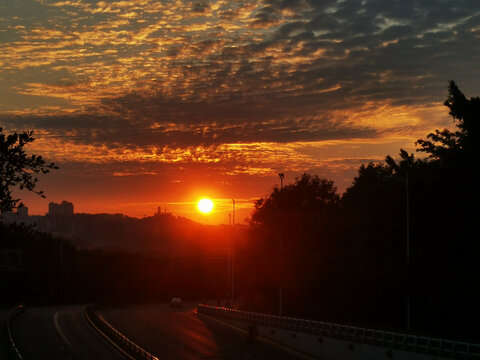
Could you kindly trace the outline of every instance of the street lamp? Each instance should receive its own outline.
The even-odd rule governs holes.
[[[235,298],[234,295],[234,238],[235,232],[234,234],[235,218],[235,201],[236,200],[232,199],[232,228],[231,249],[231,304],[233,307]]]
[[[410,214],[409,207],[410,209],[409,201],[410,203],[409,196],[409,174],[407,170],[406,175],[406,179],[399,178],[394,176],[393,179],[399,180],[404,183],[406,191],[406,259],[407,285],[406,308],[406,327],[407,331],[410,331],[411,324],[410,293]]]
[[[280,266],[279,273],[280,271],[279,292],[279,316],[282,316],[282,297],[283,299],[282,291],[283,271],[283,244],[284,234],[284,230],[282,227],[280,238]],[[284,173],[278,173],[278,175],[280,179],[280,190],[284,189],[283,188],[283,180],[285,176]]]
[[[406,238],[406,255],[407,277],[407,297],[406,312],[407,320],[406,318],[407,326],[407,331],[410,331],[410,290],[410,231],[409,200],[409,176],[407,171],[406,176],[405,184],[406,188],[406,233],[407,231]]]
[[[283,174],[285,173],[278,173],[278,175],[280,178],[280,183],[281,181],[280,186],[281,191],[283,188],[283,180],[285,175]]]

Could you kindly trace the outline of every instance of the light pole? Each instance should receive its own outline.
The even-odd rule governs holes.
[[[279,294],[279,316],[282,316],[282,297],[283,299],[282,292],[283,270],[283,232],[280,241],[280,270],[279,268],[280,274]]]
[[[410,216],[409,212],[410,207],[409,192],[409,174],[407,170],[405,179],[398,177],[393,176],[392,178],[400,181],[404,183],[405,187],[406,197],[406,278],[407,287],[406,302],[406,328],[409,333],[411,327],[410,290]]]
[[[234,296],[234,240],[235,232],[234,234],[235,220],[235,201],[236,200],[232,199],[232,228],[231,249],[231,306],[233,306],[235,297]]]
[[[283,303],[282,305],[283,296],[282,292],[283,270],[283,247],[284,229],[282,228],[280,236],[280,266],[279,270],[280,274],[279,289],[279,316],[282,316],[282,311]],[[283,190],[283,185],[284,173],[278,173],[278,175],[280,179],[280,190]]]
[[[407,277],[407,294],[406,315],[407,331],[410,331],[410,272],[410,231],[409,198],[409,175],[407,171],[406,175],[406,179],[405,183],[406,189],[406,233],[407,231],[406,238],[406,255]]]

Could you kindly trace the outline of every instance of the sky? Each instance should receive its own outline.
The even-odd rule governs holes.
[[[35,141],[28,150],[57,163],[61,169],[41,178],[39,185],[48,198],[20,193],[31,214],[45,214],[49,202],[72,201],[76,212],[99,213],[120,213],[139,217],[152,215],[158,208],[205,223],[227,223],[235,198],[236,223],[246,220],[254,200],[268,194],[279,182],[278,172],[285,173],[285,184],[306,172],[334,180],[340,194],[350,185],[361,163],[380,162],[389,154],[396,157],[400,148],[415,152],[414,142],[435,129],[455,127],[444,105],[449,80],[454,80],[467,97],[480,95],[480,3],[476,0],[362,0],[164,1],[142,0],[108,1],[70,0],[0,0],[0,124],[7,131],[34,130]],[[204,196],[217,200],[213,215],[200,215],[195,209],[195,201]]]

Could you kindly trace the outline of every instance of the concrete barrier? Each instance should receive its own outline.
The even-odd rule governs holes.
[[[333,360],[355,360],[360,359],[383,360],[397,359],[402,360],[440,360],[453,359],[480,360],[480,345],[443,339],[366,328],[362,328],[322,322],[228,309],[203,305],[198,305],[197,310],[199,314],[208,315],[249,331],[255,330],[256,334],[317,358]]]

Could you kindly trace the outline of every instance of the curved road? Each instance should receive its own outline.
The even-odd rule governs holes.
[[[247,332],[205,316],[194,314],[195,303],[191,303],[180,309],[173,309],[167,304],[142,305],[111,308],[103,311],[103,315],[110,323],[131,340],[162,360],[225,359],[233,360],[260,359],[290,360],[311,358],[282,346],[266,340],[258,340],[254,342],[247,342]],[[26,308],[25,312],[15,317],[12,322],[12,331],[15,342],[25,360],[33,359],[38,360],[76,360],[89,359],[116,360],[125,359],[118,350],[100,335],[86,319],[84,314],[85,306]]]
[[[54,360],[58,359],[67,360],[97,359],[114,360],[126,359],[88,323],[84,315],[85,306],[72,306],[70,307],[62,307],[26,308],[25,312],[15,317],[12,322],[12,333],[15,342],[25,360],[33,359],[38,360]]]
[[[311,359],[285,347],[266,340],[258,340],[254,342],[247,342],[247,332],[202,315],[198,315],[194,313],[195,304],[184,305],[184,309],[173,309],[167,304],[159,304],[113,308],[102,311],[105,318],[120,332],[152,354],[162,360],[225,359],[234,360],[257,359],[273,359],[277,360]]]

